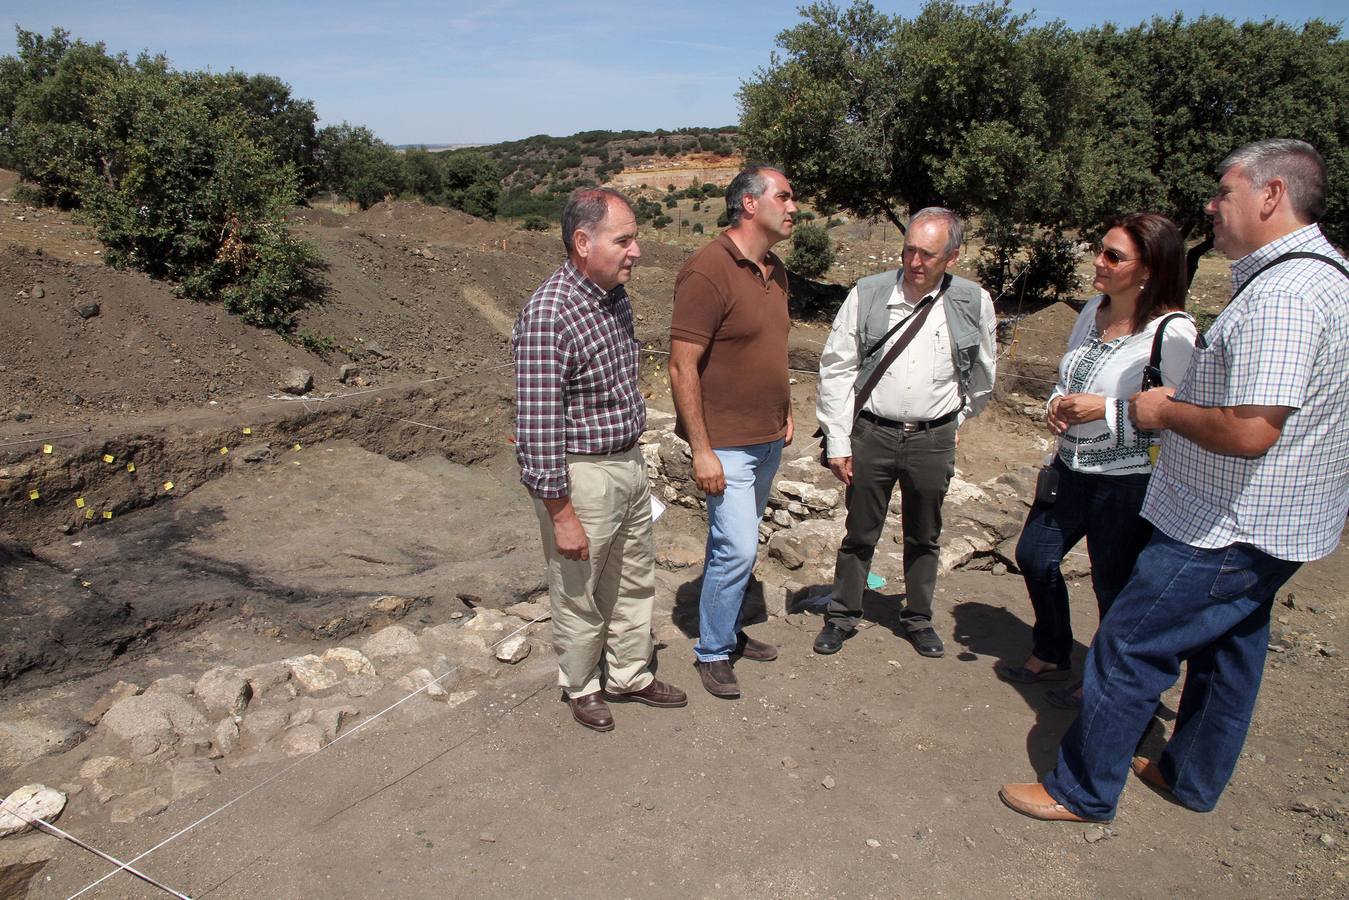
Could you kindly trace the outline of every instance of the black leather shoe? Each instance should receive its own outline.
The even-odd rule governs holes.
[[[921,656],[937,658],[944,656],[944,644],[933,628],[927,627],[906,632],[907,637]]]
[[[827,622],[814,641],[813,648],[815,652],[824,655],[834,654],[840,650],[845,640],[853,634],[853,630],[843,628],[832,622]]]

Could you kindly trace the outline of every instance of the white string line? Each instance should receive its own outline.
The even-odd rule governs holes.
[[[0,800],[0,809],[34,827],[43,829],[76,845],[108,861],[119,865],[132,875],[182,900],[191,900],[191,898],[165,885],[133,867],[98,849],[56,826],[38,818],[32,818],[20,811],[6,805]]]
[[[73,900],[114,875],[179,838],[257,791],[279,779],[301,765],[345,739],[359,732],[374,721],[453,674],[461,667],[460,663],[384,709],[366,719],[348,731],[338,735],[329,743],[296,760],[292,763],[209,813],[171,835],[70,896],[69,900]],[[505,635],[488,647],[489,651],[550,615],[551,611],[536,617],[509,634]]]

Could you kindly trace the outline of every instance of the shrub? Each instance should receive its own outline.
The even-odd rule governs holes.
[[[532,215],[525,218],[520,227],[525,231],[542,232],[549,230],[549,224],[547,220],[540,216]]]
[[[794,229],[792,237],[792,251],[787,262],[788,267],[794,272],[807,278],[817,278],[825,274],[833,263],[835,256],[835,252],[826,229],[813,224],[802,224]]]
[[[702,223],[697,223],[692,226],[692,234],[704,234],[704,227]]]

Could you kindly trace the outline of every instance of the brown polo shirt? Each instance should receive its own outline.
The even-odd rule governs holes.
[[[682,268],[676,280],[670,337],[704,347],[699,364],[703,413],[712,448],[746,446],[784,438],[790,402],[787,343],[790,326],[787,277],[782,263],[771,251],[767,256],[767,272],[745,257],[724,232],[695,253]],[[688,439],[682,416],[675,427],[678,435]]]

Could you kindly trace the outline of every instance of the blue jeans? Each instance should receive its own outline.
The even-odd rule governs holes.
[[[1064,669],[1070,667],[1073,644],[1068,589],[1060,570],[1061,560],[1085,536],[1091,564],[1091,576],[1101,621],[1127,582],[1134,565],[1153,532],[1152,525],[1139,515],[1150,476],[1146,474],[1110,475],[1075,472],[1056,458],[1053,464],[1060,477],[1058,500],[1051,506],[1032,506],[1014,553],[1035,613],[1032,653],[1036,658]]]
[[[1248,729],[1261,680],[1268,641],[1270,611],[1276,591],[1298,570],[1300,563],[1277,559],[1245,543],[1217,549],[1200,549],[1174,540],[1158,531],[1142,553],[1129,582],[1102,623],[1087,655],[1081,712],[1061,743],[1056,767],[1043,779],[1046,789],[1060,803],[1082,817],[1112,819],[1136,745],[1151,718],[1160,695],[1177,680],[1181,661],[1186,662],[1186,677],[1173,733],[1158,764],[1177,801],[1191,809],[1205,812],[1214,808],[1236,765]]]
[[[693,652],[701,663],[728,659],[736,644],[745,592],[757,555],[759,540],[759,523],[764,512],[772,482],[780,461],[784,441],[777,441],[734,448],[713,448],[723,467],[726,489],[720,496],[707,496],[709,528],[700,601],[700,636]]]

